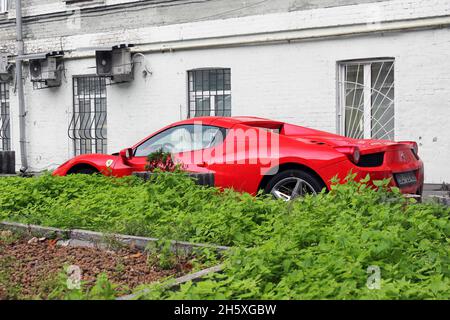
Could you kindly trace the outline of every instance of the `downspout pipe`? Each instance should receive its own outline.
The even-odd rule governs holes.
[[[21,163],[21,167],[20,172],[25,173],[28,169],[28,163],[26,139],[26,123],[25,119],[26,115],[25,107],[24,90],[23,82],[22,65],[22,58],[21,58],[24,54],[24,44],[23,40],[22,19],[22,7],[21,0],[15,0],[16,12],[16,42],[17,46],[16,69],[16,82],[18,99],[19,109],[19,124],[20,138],[19,136],[20,143]]]

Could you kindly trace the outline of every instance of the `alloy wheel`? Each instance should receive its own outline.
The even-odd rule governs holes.
[[[288,177],[277,182],[270,192],[275,198],[284,200],[285,201],[289,201],[294,199],[297,197],[302,197],[308,194],[316,195],[317,193],[310,183],[298,177]]]

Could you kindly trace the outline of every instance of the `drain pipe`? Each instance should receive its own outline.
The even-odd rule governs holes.
[[[22,57],[24,54],[24,47],[22,25],[22,7],[21,0],[15,0],[16,12],[16,40],[17,46],[16,69],[16,81],[18,98],[19,108],[19,123],[20,137],[21,167],[20,172],[25,173],[28,169],[27,152],[25,127],[26,125],[25,118],[26,114],[25,109],[24,88],[23,86],[22,63]]]

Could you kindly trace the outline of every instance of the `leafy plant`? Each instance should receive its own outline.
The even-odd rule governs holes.
[[[163,151],[163,149],[160,149],[148,155],[147,158],[146,170],[153,172],[157,169],[158,169],[165,172],[173,172],[180,167],[174,163],[171,153]]]
[[[397,188],[389,188],[387,180],[369,184],[369,178],[357,183],[350,174],[345,184],[335,184],[330,192],[298,199],[288,204],[263,195],[256,197],[227,190],[221,191],[196,185],[186,174],[175,171],[170,173],[160,172],[147,182],[135,177],[117,178],[100,176],[78,175],[55,177],[48,175],[30,179],[14,178],[0,178],[0,220],[6,220],[66,228],[79,228],[193,242],[227,245],[233,247],[225,256],[224,273],[212,275],[203,281],[185,284],[177,291],[169,291],[162,285],[155,285],[141,298],[164,299],[430,299],[450,299],[449,257],[450,253],[450,208],[431,203],[417,203],[402,196]],[[378,266],[381,271],[381,288],[373,291],[366,286],[369,266]],[[171,253],[161,253],[162,264],[171,263]]]
[[[149,252],[147,260],[150,265],[155,265],[159,268],[166,270],[173,269],[180,260],[177,253],[173,252],[172,245],[170,240],[161,239],[155,244],[151,244],[147,247],[147,251]]]
[[[85,283],[82,282],[80,288],[72,289],[68,288],[67,283],[67,273],[61,272],[54,280],[51,286],[52,290],[46,299],[53,300],[114,300],[120,293],[116,291],[117,286],[111,283],[105,274],[99,274],[94,285],[90,288],[87,287]]]

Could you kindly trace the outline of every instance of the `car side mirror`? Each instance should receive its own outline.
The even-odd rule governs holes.
[[[128,148],[121,150],[119,154],[123,162],[126,163],[133,158],[133,149],[131,148]]]

